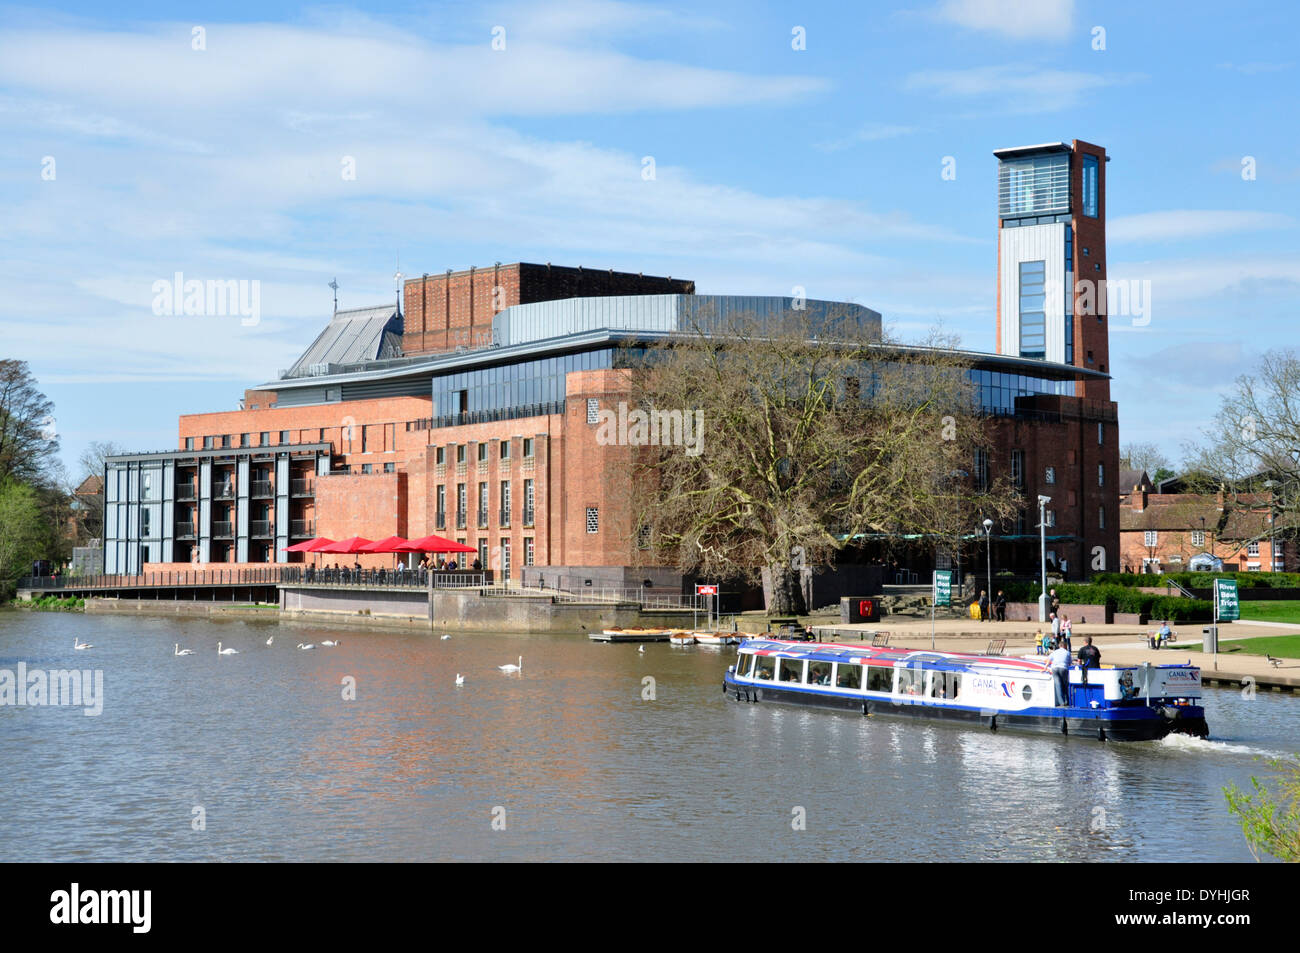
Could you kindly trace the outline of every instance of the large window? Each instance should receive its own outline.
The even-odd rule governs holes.
[[[1003,160],[999,167],[999,217],[1003,218],[1054,212],[1066,212],[1069,208],[1069,153],[1060,152],[1049,155]]]
[[[1098,217],[1098,161],[1097,157],[1085,154],[1083,158],[1082,171],[1082,193],[1083,215],[1090,217]]]
[[[778,681],[785,682],[802,682],[803,676],[804,660],[800,659],[795,659],[781,658],[778,671]]]
[[[867,669],[867,683],[866,687],[868,691],[883,692],[893,692],[893,667],[870,665]]]
[[[837,663],[835,684],[837,688],[855,690],[860,689],[861,685],[862,666],[850,663]]]
[[[1046,357],[1045,338],[1045,260],[1020,262],[1019,270],[1020,356],[1042,359]]]

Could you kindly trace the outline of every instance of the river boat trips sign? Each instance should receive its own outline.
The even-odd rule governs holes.
[[[1237,621],[1240,617],[1238,592],[1236,580],[1227,579],[1215,579],[1215,597],[1218,608],[1217,617],[1223,621]]]
[[[934,574],[933,591],[935,606],[951,606],[951,594],[952,574],[951,570],[936,570]]]

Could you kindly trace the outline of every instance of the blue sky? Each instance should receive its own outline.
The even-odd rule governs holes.
[[[898,335],[917,338],[939,323],[973,349],[994,350],[997,147],[1082,138],[1107,147],[1110,278],[1152,281],[1149,325],[1112,321],[1111,353],[1123,442],[1155,442],[1176,460],[1217,410],[1218,396],[1269,347],[1294,344],[1300,281],[1300,67],[1294,45],[1300,14],[1289,4],[928,1],[915,4],[635,3],[565,0],[556,3],[457,3],[306,6],[278,3],[142,4],[0,7],[0,353],[28,361],[55,407],[68,466],[91,439],[143,450],[175,446],[177,414],[235,408],[242,391],[290,365],[328,319],[335,276],[343,308],[393,299],[397,266],[406,274],[522,260],[687,276],[705,293],[791,294],[856,301],[880,310]],[[152,285],[179,271],[188,278],[260,281],[261,318],[155,316]],[[806,49],[792,49],[793,28],[804,28]],[[491,49],[495,27],[504,27],[505,49]],[[941,177],[945,156],[955,159],[956,178]],[[344,156],[355,160],[355,179],[343,178]],[[654,157],[655,178],[642,177],[645,156]]]

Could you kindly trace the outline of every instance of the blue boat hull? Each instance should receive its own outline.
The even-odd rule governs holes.
[[[912,703],[888,697],[848,696],[831,692],[784,688],[771,682],[760,685],[735,680],[729,672],[724,678],[723,691],[739,702],[771,702],[854,712],[867,716],[907,717],[964,723],[989,729],[1059,735],[1072,735],[1099,740],[1130,741],[1158,740],[1173,732],[1207,738],[1208,728],[1202,706],[1128,706],[1097,709],[1072,707],[1036,708],[1018,712],[998,711],[953,705]]]

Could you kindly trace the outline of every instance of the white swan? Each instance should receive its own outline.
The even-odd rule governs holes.
[[[444,633],[444,634],[440,636],[440,640],[448,640],[452,637],[448,634]]]
[[[644,646],[642,645],[638,647],[638,651],[639,653],[644,654]]]
[[[174,656],[186,656],[194,654],[191,649],[179,650],[179,643],[174,643]]]
[[[239,654],[237,650],[232,648],[222,648],[222,642],[219,641],[218,646],[218,655],[228,655]]]
[[[74,636],[74,649],[79,650],[86,650],[94,647],[92,644],[80,642],[79,637]]]
[[[457,673],[455,681],[455,686],[463,686],[465,682],[463,674]]]
[[[341,644],[341,640],[334,641],[328,640],[323,640],[321,645],[327,647],[333,647]]]
[[[518,664],[509,664],[498,666],[500,671],[509,673],[514,672],[522,672],[522,656],[520,656],[518,660]]]
[[[315,644],[311,643],[306,644],[298,643],[297,648],[301,650],[310,650],[316,648]]]
[[[268,637],[265,644],[268,646],[272,646],[274,637],[272,633],[272,635]]]

